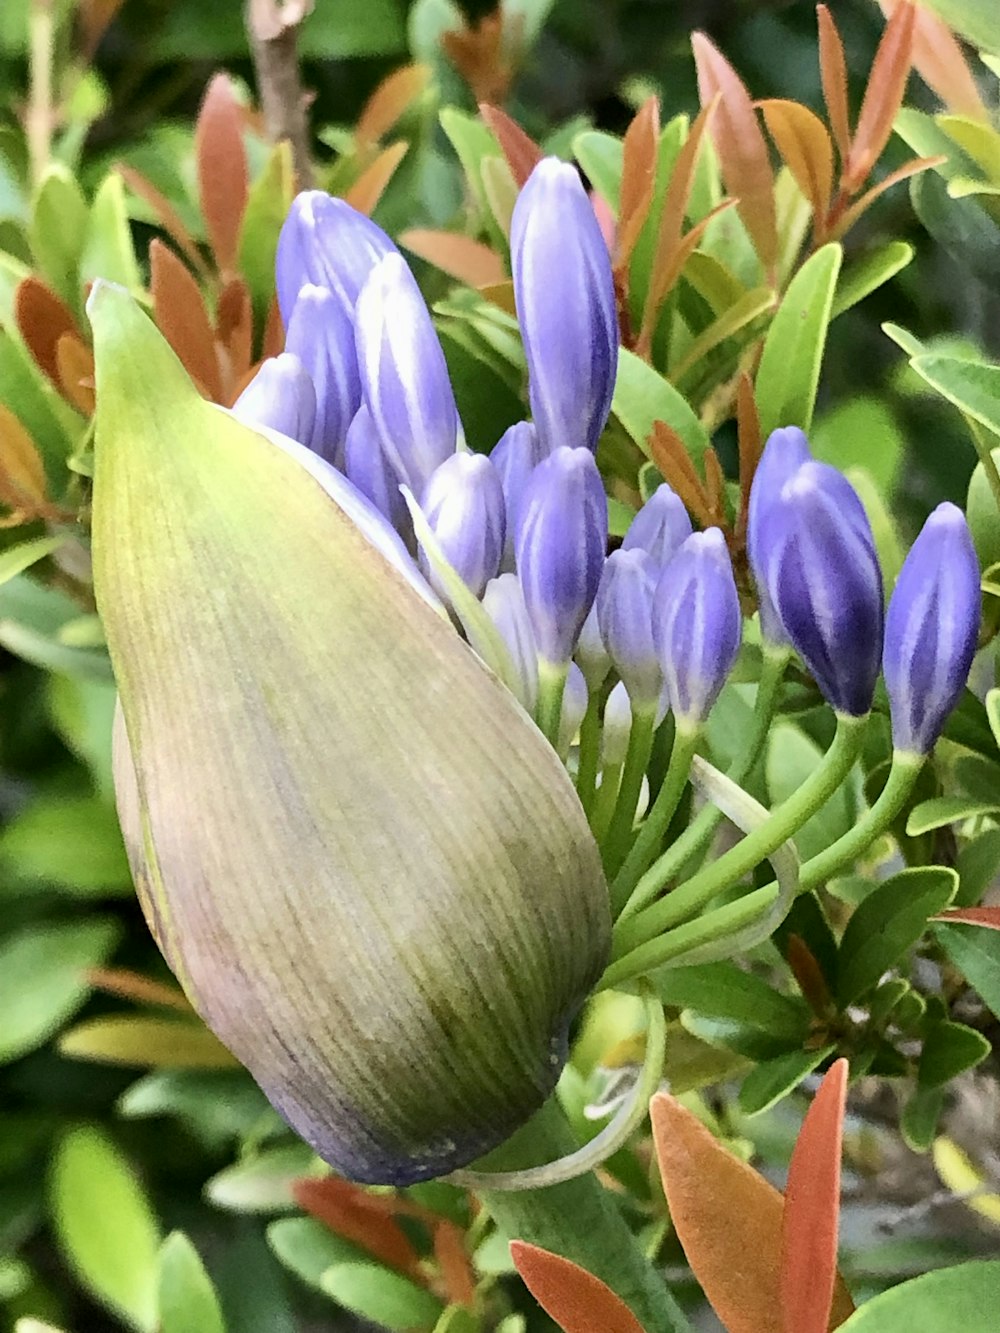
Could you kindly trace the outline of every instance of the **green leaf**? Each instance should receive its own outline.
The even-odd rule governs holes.
[[[296,1206],[292,1191],[293,1182],[305,1175],[317,1175],[320,1165],[316,1157],[304,1143],[290,1145],[266,1150],[226,1168],[211,1178],[205,1186],[206,1198],[215,1205],[226,1210],[240,1213],[265,1214],[292,1210]]]
[[[0,327],[0,382],[3,386],[3,403],[15,414],[38,448],[53,495],[61,496],[65,490],[67,475],[66,461],[72,452],[76,437],[82,427],[82,420],[58,395],[45,378],[29,353],[12,330]]]
[[[992,813],[1000,809],[1000,793],[995,800],[963,795],[935,797],[916,805],[907,817],[906,833],[912,837],[970,818]]]
[[[110,1138],[98,1129],[82,1128],[66,1134],[56,1151],[51,1175],[51,1202],[56,1236],[67,1263],[91,1294],[133,1328],[151,1333],[157,1328],[157,1278],[160,1237],[158,1225],[148,1200],[131,1167]]]
[[[617,215],[620,205],[620,192],[623,164],[623,143],[620,138],[602,131],[588,130],[576,136],[573,142],[574,155],[592,185]]]
[[[835,1051],[835,1045],[829,1045],[818,1050],[793,1051],[760,1064],[744,1079],[738,1097],[740,1109],[747,1115],[756,1115],[768,1110],[793,1091],[801,1082]]]
[[[373,1263],[341,1263],[333,1264],[322,1276],[321,1287],[331,1297],[351,1312],[366,1320],[392,1330],[433,1329],[444,1310],[443,1304],[426,1290],[402,1275]]]
[[[21,811],[0,834],[0,862],[6,863],[9,876],[17,885],[51,885],[86,896],[131,893],[131,877],[114,808],[96,797],[60,797],[38,797]]]
[[[116,1110],[123,1118],[136,1119],[164,1116],[176,1116],[211,1152],[217,1152],[232,1141],[253,1135],[258,1142],[268,1128],[271,1134],[285,1131],[285,1126],[247,1074],[228,1071],[158,1070],[140,1079],[126,1090],[118,1101]]]
[[[168,1236],[160,1249],[158,1291],[159,1323],[158,1333],[225,1333],[225,1325],[216,1292],[196,1249],[184,1233],[176,1230]]]
[[[927,7],[939,15],[949,26],[975,46],[994,55],[1000,54],[1000,13],[992,0],[925,0]]]
[[[72,1058],[97,1062],[155,1068],[186,1069],[227,1069],[238,1063],[206,1027],[194,1021],[126,1015],[114,1015],[90,1020],[69,1030],[60,1038],[59,1047],[61,1053]]]
[[[49,555],[65,543],[66,537],[58,536],[38,538],[16,544],[0,553],[0,584],[7,582]]]
[[[956,871],[947,868],[930,866],[900,872],[881,883],[856,909],[847,926],[840,944],[837,996],[842,1008],[852,1004],[881,978],[884,972],[896,964],[922,935],[929,917],[943,910],[954,896],[958,882]]]
[[[887,495],[893,487],[900,462],[905,450],[905,440],[894,415],[883,399],[872,396],[864,396],[843,401],[830,411],[823,414],[813,426],[810,443],[815,457],[844,471],[854,467],[863,468],[871,477],[881,494]]]
[[[864,1303],[840,1328],[840,1333],[941,1333],[945,1330],[960,1330],[964,1333],[996,1333],[996,1313],[1000,1299],[1000,1261],[976,1260],[927,1273],[890,1288]]]
[[[32,252],[42,274],[72,310],[80,308],[81,287],[79,267],[87,226],[88,209],[86,200],[73,174],[63,166],[51,165],[41,180],[34,202],[29,230]]]
[[[944,397],[963,412],[996,434],[1000,436],[1000,367],[943,355],[925,354],[913,358],[911,364],[914,370]]]
[[[991,828],[964,844],[958,855],[957,868],[960,878],[960,886],[952,906],[970,906],[978,904],[986,890],[1000,872],[1000,828]]]
[[[764,1029],[774,1035],[796,1041],[802,1038],[808,1025],[808,1013],[802,1001],[781,994],[765,979],[728,962],[719,962],[681,968],[667,969],[653,974],[655,989],[665,1005],[694,1010],[708,1016],[731,1019]]]
[[[81,284],[85,285],[99,278],[113,282],[131,291],[139,292],[143,288],[132,239],[123,180],[118,174],[111,174],[105,178],[98,190],[91,208],[79,270]]]
[[[930,1149],[936,1136],[938,1122],[944,1104],[945,1092],[940,1088],[917,1088],[905,1105],[900,1121],[900,1129],[904,1140],[913,1152],[924,1153]]]
[[[266,1232],[267,1240],[279,1260],[306,1284],[318,1290],[323,1290],[321,1278],[335,1264],[371,1261],[362,1248],[339,1236],[324,1225],[308,1217],[278,1219],[269,1225]]]
[[[294,172],[290,144],[286,141],[274,146],[264,169],[252,184],[242,222],[239,243],[239,258],[240,270],[250,289],[256,324],[263,328],[275,289],[274,273],[278,236],[291,204],[294,191]]]
[[[649,454],[648,440],[655,421],[662,420],[677,432],[695,463],[699,462],[709,443],[708,435],[693,409],[684,397],[651,366],[623,347],[619,354],[618,371],[611,411],[627,433],[648,458]]]
[[[970,272],[985,282],[992,282],[995,278],[997,248],[1000,243],[1000,226],[974,197],[957,199],[950,197],[946,183],[936,172],[924,171],[911,180],[910,189],[911,200],[918,217],[934,240],[950,253],[963,270]]]
[[[808,259],[791,282],[766,337],[756,381],[756,392],[763,438],[778,426],[797,425],[807,432],[810,427],[827,333],[842,256],[841,246],[833,243],[824,246]]]
[[[686,1032],[708,1045],[744,1056],[756,1062],[767,1061],[787,1053],[788,1041],[768,1032],[757,1025],[727,1018],[720,1018],[701,1014],[691,1009],[686,1009],[681,1012],[680,1022]]]
[[[405,48],[405,35],[400,6],[391,0],[365,0],[364,4],[317,5],[303,23],[298,43],[302,56],[323,61],[400,54]],[[246,57],[246,36],[237,12],[228,6],[207,6],[199,0],[171,0],[171,4],[156,12],[161,17],[144,44],[144,58],[154,62],[171,64],[193,60],[213,62]],[[135,17],[139,23],[148,22],[140,8]]]
[[[106,804],[114,798],[111,770],[111,732],[116,695],[112,682],[80,679],[62,675],[50,675],[47,682],[47,701],[50,720],[68,749],[87,765],[99,795]]]
[[[939,923],[932,926],[932,935],[955,966],[959,969],[993,1014],[1000,1018],[1000,932],[987,928],[958,923],[949,924]]]
[[[868,253],[855,258],[842,273],[836,287],[830,319],[835,319],[888,281],[910,263],[915,253],[914,246],[899,240],[889,242]]]
[[[91,919],[75,924],[30,926],[0,939],[0,1062],[12,1060],[43,1044],[83,1003],[91,989],[85,972],[106,962],[120,939],[120,927],[111,920]]]
[[[983,1035],[965,1025],[950,1021],[930,1022],[925,1030],[918,1070],[918,1085],[923,1088],[938,1088],[964,1071],[977,1065],[991,1053],[991,1044]]]
[[[772,805],[781,802],[794,793],[818,766],[823,753],[813,740],[794,723],[779,721],[771,730],[766,757],[766,777]],[[794,841],[803,862],[832,844],[850,828],[853,814],[846,785],[842,785],[825,805],[794,833]]]
[[[503,245],[505,241],[494,220],[483,182],[482,165],[484,158],[501,157],[501,150],[491,132],[480,119],[453,107],[446,107],[440,113],[440,122],[457,155],[466,175],[470,189],[483,216],[490,224],[495,239]]]

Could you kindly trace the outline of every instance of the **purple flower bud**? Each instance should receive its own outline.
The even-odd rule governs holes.
[[[526,483],[531,473],[546,454],[541,445],[534,425],[529,422],[517,422],[506,430],[491,452],[490,457],[499,476],[504,495],[506,518],[506,540],[504,554],[504,565],[513,568],[515,537],[518,512]]]
[[[889,603],[886,619],[883,670],[890,703],[894,749],[926,755],[932,748],[965,685],[976,648],[981,608],[979,565],[965,516],[954,504],[945,501],[932,512],[904,562]]]
[[[421,507],[445,557],[474,594],[480,597],[490,579],[497,574],[504,545],[505,525],[503,493],[496,471],[487,456],[468,452],[454,453],[438,467],[429,480],[421,498]],[[437,581],[425,565],[433,584]]]
[[[276,260],[276,283],[280,310],[287,329],[301,289],[310,283],[332,292],[348,315],[352,315],[360,291],[372,269],[385,254],[398,253],[394,244],[379,226],[341,199],[314,190],[300,193],[294,201],[279,237]]]
[[[248,424],[266,427],[308,446],[313,436],[316,414],[316,396],[311,378],[297,357],[288,352],[266,360],[233,406],[233,412]]]
[[[575,663],[571,663],[568,672],[564,688],[560,718],[557,751],[561,758],[565,761],[585,715],[588,702],[588,688],[582,672]]]
[[[315,391],[316,417],[312,438],[305,441],[314,452],[341,467],[347,430],[361,402],[361,389],[354,343],[353,322],[341,304],[331,293],[315,285],[306,285],[300,292],[287,327],[286,350],[297,356],[312,380]]]
[[[633,519],[622,543],[622,550],[640,549],[649,553],[658,571],[663,569],[692,531],[692,525],[684,504],[668,484],[662,483],[652,494]]]
[[[366,407],[362,405],[349,426],[346,439],[344,469],[348,478],[357,488],[392,525],[400,533],[411,532],[408,509],[400,487],[400,482],[387,458],[379,437]]]
[[[523,707],[532,715],[536,706],[538,689],[537,650],[521,587],[516,574],[504,573],[490,581],[483,594],[482,605],[496,627],[510,655],[518,681],[517,696]]]
[[[528,481],[523,498],[516,541],[517,568],[540,659],[556,666],[568,663],[583,624],[594,601],[604,562],[607,538],[607,499],[593,455],[587,449],[560,447],[538,465]]]
[[[580,666],[589,689],[593,691],[601,686],[611,669],[612,663],[601,634],[596,599],[581,629],[574,656],[576,661]]]
[[[704,721],[723,686],[738,653],[741,634],[740,608],[730,558],[722,532],[716,527],[690,536],[658,579],[654,604],[654,633],[668,699],[678,724],[690,728]]]
[[[626,687],[635,708],[647,708],[654,704],[662,686],[662,675],[653,633],[653,598],[659,571],[648,553],[639,549],[628,550],[620,549],[609,556],[605,564],[596,600],[598,619],[602,639],[616,671]]]
[[[607,246],[576,169],[553,157],[538,162],[518,197],[511,220],[511,258],[516,303],[529,371],[529,399],[536,428],[546,452],[562,446],[595,448],[609,414],[616,374],[619,337],[613,276]]]
[[[402,480],[417,497],[435,469],[455,452],[459,426],[457,410],[445,359],[428,310],[414,278],[402,257],[393,253],[385,257],[372,272],[360,294],[356,309],[356,345],[364,398],[388,456]]]
[[[760,534],[764,526],[766,512],[779,497],[785,483],[811,456],[806,436],[797,426],[774,430],[767,440],[756,470],[749,497],[747,535],[747,552],[758,594],[761,631],[764,638],[774,644],[785,645],[788,640],[768,593],[761,557]]]
[[[839,712],[860,717],[870,710],[881,655],[883,622],[883,595],[881,575],[869,521],[857,493],[843,475],[827,464],[810,461],[801,465],[763,512],[757,536],[757,558],[771,602],[787,636],[812,673],[824,697]]]

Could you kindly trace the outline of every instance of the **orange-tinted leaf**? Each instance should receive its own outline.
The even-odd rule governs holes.
[[[989,114],[983,102],[961,46],[947,25],[930,10],[921,6],[916,9],[913,45],[913,65],[921,77],[953,113],[964,115],[988,123]],[[889,17],[903,0],[878,0],[884,13]]]
[[[128,164],[118,162],[115,169],[131,190],[148,204],[156,216],[160,224],[195,270],[203,277],[208,275],[208,268],[194,240],[180,216],[166,197],[138,171]]]
[[[740,376],[737,387],[737,425],[740,489],[740,506],[735,529],[736,541],[741,544],[745,537],[750,490],[762,449],[760,422],[752,382],[745,370]]]
[[[620,271],[627,266],[636,242],[647,219],[654,195],[660,127],[659,100],[654,94],[640,107],[628,128],[623,141],[623,168],[621,182],[619,216],[617,233],[616,266]]]
[[[907,0],[903,0],[889,18],[874,58],[855,133],[842,178],[843,188],[850,194],[856,193],[863,185],[889,139],[894,121],[901,105],[911,65],[914,30],[914,6]]]
[[[276,295],[272,299],[268,312],[263,335],[261,351],[261,357],[265,359],[279,355],[284,348],[285,334]]]
[[[836,239],[844,234],[872,204],[878,197],[897,184],[922,171],[936,167],[946,160],[942,155],[933,157],[913,159],[888,175],[858,199],[845,211],[832,231],[831,239]]]
[[[485,102],[480,105],[481,116],[500,146],[517,186],[522,187],[536,164],[542,159],[543,152],[539,145],[510,117],[500,109]]]
[[[962,907],[947,910],[931,918],[932,920],[950,923],[963,923],[993,929],[1000,930],[1000,907]]]
[[[833,146],[828,132],[822,121],[810,110],[798,102],[781,99],[770,99],[761,102],[760,106],[769,132],[779,152],[811,206],[816,224],[821,226],[829,208],[833,185]]]
[[[177,256],[161,241],[154,239],[150,246],[151,287],[156,322],[191,376],[214,401],[221,402],[223,397],[220,373],[213,329],[206,310],[202,294],[194,277]]]
[[[243,138],[243,114],[227,74],[216,74],[209,84],[198,117],[195,134],[196,155],[200,200],[210,241],[219,269],[224,272],[236,271],[240,232],[249,194],[249,173]]]
[[[56,346],[56,359],[59,388],[76,409],[86,416],[92,415],[95,409],[94,361],[92,352],[76,333],[68,332],[61,336]]]
[[[515,43],[505,41],[504,18],[499,6],[495,12],[484,16],[474,23],[460,31],[446,30],[441,37],[442,48],[469,86],[477,103],[501,103],[505,101],[515,73],[513,58]]]
[[[344,197],[349,204],[367,215],[371,215],[395,172],[408,151],[409,143],[401,140],[384,149],[362,173],[346,192]]]
[[[696,249],[708,227],[717,216],[738,204],[735,199],[724,199],[682,237],[670,256],[668,264],[657,274],[657,287],[654,293],[651,289],[638,346],[648,347],[648,339],[655,324],[655,316],[662,301],[677,281],[691,255]]]
[[[728,1333],[783,1333],[780,1311],[780,1272],[783,1201],[779,1192],[748,1165],[735,1158],[695,1116],[669,1095],[659,1093],[650,1103],[654,1140],[671,1218],[692,1270]],[[838,1279],[834,1303],[835,1318],[841,1323],[854,1308],[844,1284]]]
[[[699,94],[703,106],[709,104],[717,94],[722,94],[710,128],[727,191],[736,199],[739,212],[765,270],[772,270],[779,252],[774,192],[774,179],[766,141],[748,92],[733,68],[705,34],[696,31],[691,38],[698,71]]]
[[[661,474],[702,526],[712,526],[712,514],[710,502],[685,446],[679,435],[663,421],[654,421],[649,443],[651,456]]]
[[[225,363],[225,377],[224,396],[229,406],[235,401],[234,385],[244,379],[251,365],[253,333],[252,302],[248,286],[243,278],[233,278],[227,283],[219,297],[216,322],[216,332]]]
[[[139,1003],[169,1008],[188,1014],[192,1014],[192,1007],[183,992],[176,986],[160,982],[124,968],[94,968],[87,971],[87,979],[90,985],[96,989]]]
[[[714,448],[710,445],[705,451],[703,463],[705,474],[705,487],[713,526],[718,526],[724,530],[727,526],[725,508],[725,476]]]
[[[433,1238],[434,1252],[441,1274],[449,1304],[458,1304],[470,1309],[474,1307],[476,1295],[476,1283],[463,1231],[453,1223],[441,1218],[434,1227]]]
[[[47,485],[43,462],[31,435],[12,411],[0,401],[0,503],[17,512],[36,513],[46,504]]]
[[[827,1072],[806,1115],[791,1158],[785,1192],[781,1255],[781,1303],[784,1333],[828,1333],[837,1272],[837,1254],[842,1142],[848,1070],[848,1061],[839,1058]]]
[[[643,1333],[642,1328],[635,1316],[619,1297],[598,1278],[565,1258],[523,1241],[515,1240],[510,1243],[511,1254],[519,1274],[539,1304],[566,1333]]]
[[[334,1177],[320,1179],[302,1178],[294,1183],[293,1192],[296,1203],[306,1212],[329,1227],[333,1232],[359,1245],[384,1264],[417,1279],[421,1276],[420,1258],[414,1246],[393,1216],[382,1207],[372,1206],[370,1198],[361,1187]]]
[[[414,63],[405,65],[394,71],[381,81],[363,107],[355,128],[355,138],[360,145],[376,144],[395,125],[406,110],[424,91],[428,85],[432,71],[428,65]]]
[[[463,234],[429,229],[410,229],[398,237],[401,245],[455,279],[472,287],[485,287],[501,284],[506,276],[501,258],[488,246]]]
[[[793,933],[788,936],[786,948],[786,959],[804,998],[818,1016],[823,1016],[829,1009],[831,998],[828,984],[818,961],[802,937]]]
[[[82,52],[89,62],[89,57],[93,54],[111,23],[122,5],[123,0],[79,0],[77,11],[77,19],[80,26]]]
[[[56,350],[60,339],[64,334],[77,332],[76,321],[68,306],[38,278],[32,275],[20,281],[15,293],[14,310],[16,324],[24,341],[38,365],[54,384],[59,385],[59,374]]]
[[[818,4],[817,9],[819,52],[822,89],[830,126],[842,163],[846,163],[851,150],[851,136],[848,103],[848,86],[845,54],[838,28],[826,4]]]
[[[506,279],[501,282],[483,286],[480,290],[483,297],[513,317],[516,317],[516,306],[514,296],[512,279]]]

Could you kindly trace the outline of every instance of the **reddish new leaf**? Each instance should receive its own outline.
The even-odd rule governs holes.
[[[76,333],[68,332],[60,337],[56,346],[56,359],[59,387],[69,402],[85,416],[91,416],[95,409],[95,389],[93,353]]]
[[[202,294],[194,277],[177,256],[157,238],[150,245],[151,288],[156,322],[191,376],[214,401],[221,402],[223,395],[214,334]]]
[[[513,119],[500,109],[487,103],[481,103],[479,108],[481,116],[500,146],[518,188],[522,187],[543,155],[542,149]]]
[[[398,141],[383,150],[361,174],[345,194],[346,201],[359,211],[370,216],[373,212],[391,179],[408,150],[409,144],[405,141]]]
[[[87,971],[86,976],[90,985],[99,990],[136,1003],[168,1008],[189,1015],[194,1011],[183,992],[176,986],[160,982],[124,968],[94,968]]]
[[[503,283],[506,276],[502,259],[488,246],[463,234],[427,229],[409,229],[398,238],[401,245],[455,279],[472,287],[494,286]]]
[[[122,5],[123,0],[79,0],[77,11],[78,22],[80,26],[82,53],[87,64],[100,43],[105,33]]]
[[[649,439],[650,454],[660,473],[703,527],[712,526],[712,511],[709,499],[683,442],[675,430],[660,420],[654,422]]]
[[[132,191],[147,203],[154,213],[159,223],[194,269],[203,277],[208,276],[209,270],[195,242],[181,217],[166,197],[142,174],[126,163],[117,163],[115,169]]]
[[[268,311],[264,329],[261,350],[261,358],[265,359],[279,355],[284,348],[285,334],[276,294],[272,299]]]
[[[891,188],[914,175],[942,164],[947,159],[941,155],[933,157],[913,159],[885,177],[858,199],[843,213],[830,233],[830,239],[836,239],[843,235],[874,202],[884,193]]]
[[[914,31],[914,5],[907,0],[903,0],[889,18],[874,58],[855,133],[842,176],[842,185],[847,194],[854,194],[863,186],[891,135],[893,123],[902,103],[911,65]]]
[[[833,184],[833,146],[828,132],[822,121],[810,110],[798,102],[782,99],[770,99],[761,102],[760,106],[769,132],[780,154],[812,208],[815,226],[821,228],[830,206]]]
[[[760,422],[752,381],[745,370],[740,375],[737,387],[737,426],[740,490],[740,504],[735,527],[735,538],[741,546],[745,538],[750,490],[762,449]]]
[[[410,105],[424,92],[430,80],[432,71],[429,66],[421,64],[408,64],[394,71],[381,81],[363,107],[355,127],[355,139],[361,145],[375,145],[395,125]]]
[[[566,1333],[643,1333],[642,1327],[628,1306],[598,1278],[567,1259],[525,1242],[516,1240],[510,1246],[512,1257],[519,1274],[539,1304]]]
[[[1000,907],[961,907],[947,910],[929,919],[949,923],[964,923],[996,930],[1000,930]]]
[[[851,136],[848,103],[848,86],[845,54],[838,28],[827,6],[821,3],[817,8],[819,55],[822,91],[832,132],[842,163],[846,163],[851,150]]]
[[[651,1103],[651,1117],[657,1154],[671,1218],[692,1270],[728,1333],[784,1333],[780,1314],[782,1197],[764,1178],[729,1152],[692,1113],[667,1094],[658,1094]],[[834,1328],[854,1310],[845,1285],[838,1279],[834,1300]]]
[[[617,232],[616,267],[620,272],[627,268],[632,252],[647,219],[654,195],[660,129],[659,100],[654,94],[640,108],[630,124],[623,141],[623,166],[621,182],[619,216]]]
[[[836,1280],[841,1158],[848,1069],[847,1061],[839,1058],[827,1072],[806,1115],[792,1155],[787,1179],[781,1242],[781,1305],[784,1333],[828,1333]]]
[[[722,94],[710,127],[727,192],[735,198],[740,215],[766,271],[772,271],[778,255],[778,239],[774,191],[774,179],[767,145],[748,91],[733,68],[704,33],[694,32],[692,42],[697,67],[700,99],[703,106],[710,104],[717,94]]]
[[[383,1201],[371,1197],[360,1187],[334,1176],[321,1179],[304,1178],[294,1182],[293,1193],[296,1203],[306,1212],[329,1227],[333,1232],[367,1250],[372,1256],[388,1266],[419,1280],[422,1274],[419,1254],[394,1217],[384,1210]]]
[[[47,516],[48,504],[46,497],[47,485],[43,462],[32,437],[14,413],[0,401],[0,503],[14,511],[16,517]]]
[[[474,1308],[476,1297],[476,1280],[466,1245],[464,1232],[453,1223],[444,1218],[434,1224],[433,1235],[434,1254],[440,1270],[448,1304],[457,1304],[470,1309]]]
[[[240,232],[249,194],[248,164],[243,139],[243,114],[228,76],[217,73],[209,83],[196,123],[195,142],[200,201],[209,237],[218,267],[224,273],[237,271]]]
[[[64,334],[77,332],[76,321],[68,306],[37,277],[29,276],[20,282],[16,290],[14,304],[15,320],[20,334],[39,367],[58,386],[60,382],[56,347]]]
[[[249,289],[244,279],[237,277],[227,283],[219,297],[216,321],[217,342],[225,368],[224,396],[229,406],[238,395],[235,391],[236,384],[244,380],[251,365],[253,337],[252,303]]]
[[[913,44],[913,65],[921,77],[953,113],[967,116],[988,123],[989,115],[980,95],[975,80],[960,44],[946,24],[928,9],[921,6],[916,9]],[[883,12],[889,18],[903,0],[879,0]]]
[[[786,959],[804,998],[817,1016],[822,1017],[828,1013],[831,999],[829,988],[825,977],[818,961],[804,940],[799,935],[792,933],[788,937],[786,948]]]

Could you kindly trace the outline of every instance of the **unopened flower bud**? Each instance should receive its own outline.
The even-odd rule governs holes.
[[[288,352],[265,360],[252,380],[234,404],[233,411],[248,424],[268,427],[308,447],[313,437],[316,415],[316,396],[311,378],[297,357]]]
[[[581,629],[574,654],[574,658],[582,670],[589,689],[593,691],[601,686],[611,670],[612,663],[601,634],[596,600],[588,614]]]
[[[516,696],[529,714],[534,715],[538,694],[537,648],[519,580],[515,574],[508,571],[489,581],[482,598],[482,604],[503,639],[514,669],[517,683]]]
[[[741,633],[740,607],[729,555],[722,532],[716,527],[690,536],[661,575],[655,593],[653,626],[666,692],[678,725],[694,728],[706,719],[731,670],[739,649]]]
[[[658,571],[650,555],[640,549],[626,550],[620,549],[609,556],[605,564],[595,604],[602,638],[613,665],[629,694],[634,709],[646,709],[654,705],[662,685],[662,675],[653,633],[653,599]]]
[[[393,253],[384,258],[372,272],[360,294],[356,309],[356,345],[364,398],[387,455],[401,478],[417,498],[434,470],[455,452],[458,432],[457,410],[444,356],[428,310],[414,278],[402,257]]]
[[[353,321],[335,296],[320,287],[308,284],[300,292],[287,327],[286,350],[296,355],[312,380],[316,401],[316,419],[312,438],[304,442],[321,456],[342,467],[347,430],[360,405],[361,389],[354,343]]]
[[[480,597],[490,579],[497,574],[504,545],[505,521],[503,494],[499,478],[488,457],[470,452],[459,452],[446,459],[431,476],[421,498],[421,507],[444,556],[474,594]]]
[[[410,531],[409,515],[398,477],[386,455],[367,408],[363,404],[358,410],[348,429],[346,438],[344,468],[347,477],[358,489],[392,525],[395,530],[402,533]]]
[[[605,767],[620,765],[624,763],[627,753],[632,724],[632,711],[628,692],[623,682],[619,681],[609,693],[604,710],[602,738],[602,762]]]
[[[593,604],[603,568],[607,538],[607,503],[603,484],[592,454],[587,449],[558,448],[538,465],[525,488],[516,539],[517,570],[541,660],[559,667],[569,662],[583,624]]]
[[[529,422],[518,422],[508,428],[491,451],[490,458],[499,476],[504,494],[506,517],[506,538],[504,554],[504,565],[513,569],[516,525],[524,489],[533,470],[546,454],[541,445],[534,425]]]
[[[374,266],[387,254],[398,252],[394,244],[380,227],[345,201],[317,190],[301,192],[295,199],[280,233],[276,261],[276,283],[280,310],[287,329],[302,287],[312,284],[331,291],[348,315],[352,315],[361,289]]]
[[[663,483],[649,497],[633,519],[622,543],[622,550],[640,549],[648,553],[658,573],[663,569],[692,531],[692,525],[687,511],[680,499],[668,484]]]
[[[585,715],[588,701],[588,690],[582,671],[575,663],[571,662],[564,687],[560,717],[557,750],[561,758],[565,761]]]
[[[981,608],[980,570],[965,515],[953,504],[945,501],[931,513],[904,562],[889,603],[886,617],[883,668],[891,712],[894,749],[924,755],[932,749],[965,685],[976,648]]]
[[[539,162],[518,196],[511,221],[511,258],[515,297],[529,371],[529,396],[535,425],[546,452],[562,446],[594,448],[609,415],[616,374],[619,338],[613,277],[607,246],[576,169],[553,157]]]
[[[761,633],[765,640],[775,645],[788,644],[787,636],[770,599],[762,559],[761,533],[765,527],[765,516],[771,505],[778,501],[783,486],[805,462],[810,461],[811,455],[806,437],[798,427],[777,428],[768,438],[755,472],[749,498],[747,528],[747,553],[758,595]]]
[[[815,678],[824,697],[838,712],[858,717],[870,711],[882,650],[883,598],[881,574],[869,521],[857,493],[843,475],[827,464],[810,461],[802,464],[783,486],[778,499],[765,507],[757,534],[757,557],[772,604],[786,635]]]

